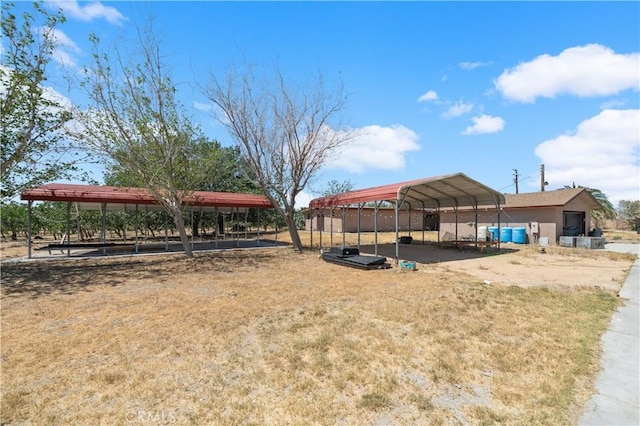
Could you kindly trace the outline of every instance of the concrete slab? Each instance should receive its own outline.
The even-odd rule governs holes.
[[[627,253],[636,254],[636,256],[640,256],[640,244],[615,243],[606,243],[604,250],[617,252],[622,253]]]
[[[32,250],[32,258],[24,257],[3,260],[3,262],[26,262],[33,261],[79,259],[98,257],[137,256],[155,255],[178,254],[183,253],[183,247],[181,243],[173,241],[167,242],[145,242],[137,245],[133,243],[97,248],[77,248],[64,249],[57,248],[50,251],[42,248]],[[289,246],[289,244],[272,240],[242,239],[240,240],[196,241],[192,243],[192,252],[217,251],[240,249],[257,249],[283,247]]]
[[[596,381],[596,392],[585,406],[582,415],[579,420],[579,425],[640,425],[640,259],[637,259],[632,268],[620,292],[620,297],[626,299],[625,305],[619,308],[613,316],[609,329],[603,336],[601,342],[603,353],[601,361],[601,370]],[[634,244],[607,244],[605,249],[618,252],[640,254],[640,245]]]

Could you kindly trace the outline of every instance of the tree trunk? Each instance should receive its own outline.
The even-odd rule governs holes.
[[[294,218],[289,216],[290,215],[285,215],[285,221],[289,231],[293,246],[298,251],[302,251],[303,249],[302,243],[296,226]]]
[[[181,242],[183,246],[185,254],[188,258],[193,258],[193,254],[192,250],[186,231],[185,227],[184,220],[180,207],[173,208],[172,206],[171,212],[174,222],[179,233]]]
[[[224,217],[223,215],[219,214],[217,220],[217,231],[216,238],[225,234]]]
[[[199,229],[200,225],[200,214],[198,213],[193,213],[193,214],[192,235],[195,237],[199,237],[200,235]]]

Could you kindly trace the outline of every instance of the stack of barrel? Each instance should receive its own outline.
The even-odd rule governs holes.
[[[504,227],[490,226],[488,227],[482,226],[478,228],[478,240],[486,240],[497,241],[499,237],[500,241],[504,243],[527,244],[527,235],[525,227]]]

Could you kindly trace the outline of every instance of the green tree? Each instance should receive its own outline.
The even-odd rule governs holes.
[[[203,170],[201,174],[202,181],[198,183],[197,189],[205,191],[261,194],[262,192],[253,175],[237,147],[223,147],[218,141],[203,139],[198,142],[196,154],[200,159]],[[192,232],[194,236],[199,236],[204,217],[213,217],[209,214],[194,212]],[[218,218],[216,216],[213,225],[208,221],[209,227],[217,227]]]
[[[23,190],[55,179],[71,177],[77,170],[73,156],[77,154],[65,138],[63,127],[71,118],[71,113],[64,105],[61,97],[43,85],[47,80],[47,68],[56,47],[55,28],[66,20],[61,11],[50,13],[44,9],[40,2],[33,3],[33,13],[25,12],[20,19],[14,13],[15,3],[2,2],[1,26],[4,51],[0,68],[0,138],[2,147],[0,168],[1,182],[0,196],[4,199],[12,198]]]
[[[355,185],[349,180],[347,180],[340,182],[337,180],[331,180],[323,187],[316,191],[322,197],[334,195],[339,194],[346,192],[352,191]]]
[[[92,210],[77,210],[76,221],[75,228],[79,234],[78,238],[81,240],[90,240],[100,233],[102,226],[102,214],[100,211]],[[107,212],[108,216],[111,212]]]
[[[26,205],[15,202],[11,202],[7,203],[0,203],[0,233],[4,239],[8,235],[10,236],[11,240],[16,241],[19,233],[26,232],[27,224],[27,210]]]
[[[250,69],[240,76],[230,72],[224,81],[212,75],[204,91],[209,100],[220,108],[221,114],[217,117],[237,144],[248,166],[265,195],[269,198],[276,210],[286,223],[294,248],[302,251],[302,244],[296,224],[295,198],[318,173],[330,155],[352,138],[350,132],[335,130],[335,119],[345,106],[347,97],[341,84],[336,90],[328,90],[321,75],[312,86],[305,88],[286,82],[280,71],[272,81],[260,81]]]
[[[600,204],[602,208],[591,210],[591,217],[594,221],[597,227],[600,221],[607,219],[615,219],[617,216],[617,212],[613,205],[608,199],[605,193],[598,189],[585,187],[578,185],[577,187],[574,182],[573,186],[566,185],[565,188],[585,188]]]
[[[218,141],[202,140],[198,145],[197,150],[197,154],[201,159],[201,163],[204,169],[201,175],[204,180],[198,184],[199,190],[218,192],[251,193],[261,195],[262,191],[248,165],[242,156],[238,147],[223,147]]]
[[[179,234],[186,257],[192,257],[193,253],[185,229],[184,213],[190,196],[203,180],[204,168],[199,154],[199,141],[203,140],[200,130],[186,115],[182,106],[176,98],[176,88],[162,59],[159,43],[151,27],[145,31],[138,31],[137,52],[125,51],[127,45],[114,46],[111,54],[100,54],[100,40],[93,35],[94,61],[82,84],[93,103],[86,111],[78,111],[77,118],[85,128],[75,136],[85,142],[89,148],[100,154],[117,169],[126,171],[131,186],[147,188],[172,219]]]
[[[632,230],[638,231],[638,229],[640,218],[640,200],[631,201],[627,200],[621,200],[618,204],[618,217],[624,220]]]
[[[203,171],[193,176],[194,179],[200,177],[201,182],[192,182],[194,190],[218,192],[249,193],[257,194],[262,192],[260,188],[251,177],[251,173],[248,169],[237,147],[223,147],[218,141],[202,138],[194,145],[194,156],[198,158]],[[105,175],[105,184],[116,186],[134,186],[138,183],[129,170],[121,168],[118,164],[112,164]],[[200,212],[194,212],[192,232],[194,236],[200,235],[201,217]],[[210,227],[215,226],[215,222],[207,221],[206,225]]]
[[[33,208],[32,219],[36,225],[31,229],[37,229],[42,230],[43,233],[53,235],[54,239],[61,237],[67,232],[67,202],[43,202],[41,203],[37,203]]]

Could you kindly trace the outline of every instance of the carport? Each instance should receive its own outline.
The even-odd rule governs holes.
[[[138,226],[138,212],[143,211],[160,211],[164,210],[149,190],[141,188],[105,186],[52,183],[40,187],[24,191],[21,195],[21,199],[28,202],[27,230],[28,234],[28,257],[32,258],[32,235],[31,222],[32,206],[34,201],[54,201],[67,203],[67,237],[65,242],[58,245],[62,248],[66,248],[68,257],[72,246],[70,239],[71,230],[70,225],[71,207],[74,202],[78,210],[97,210],[101,212],[101,228],[100,243],[86,243],[74,244],[75,247],[83,246],[88,247],[107,247],[105,212],[110,211],[135,212],[136,224],[134,249],[137,254],[139,245]],[[236,214],[239,218],[243,213],[246,217],[250,209],[262,209],[273,208],[271,202],[264,196],[254,194],[196,191],[186,193],[183,201],[191,216],[193,225],[193,212],[213,212],[217,215],[223,213]],[[168,251],[168,235],[165,227],[165,243]],[[260,237],[258,227],[258,246]],[[217,237],[215,243],[217,248]]]
[[[378,251],[376,218],[378,210],[384,202],[394,205],[395,219],[395,262],[400,258],[399,213],[402,209],[437,212],[440,217],[440,210],[444,208],[453,209],[457,221],[457,215],[458,209],[471,207],[475,213],[475,220],[474,224],[477,242],[478,229],[477,224],[478,207],[495,208],[498,213],[498,226],[500,226],[500,206],[504,204],[505,198],[503,194],[461,173],[433,177],[357,190],[315,199],[310,202],[309,208],[312,221],[315,214],[324,217],[325,210],[329,210],[331,218],[335,209],[342,210],[343,221],[346,209],[352,206],[358,206],[358,248],[360,244],[360,211],[366,204],[373,204],[374,209],[375,251],[376,256]],[[424,243],[424,226],[422,226],[422,240]],[[458,241],[457,226],[455,240]],[[320,228],[320,237],[322,240],[322,232]],[[343,230],[343,246],[345,239]],[[437,240],[440,244],[440,234]],[[500,243],[498,238],[498,248]]]

